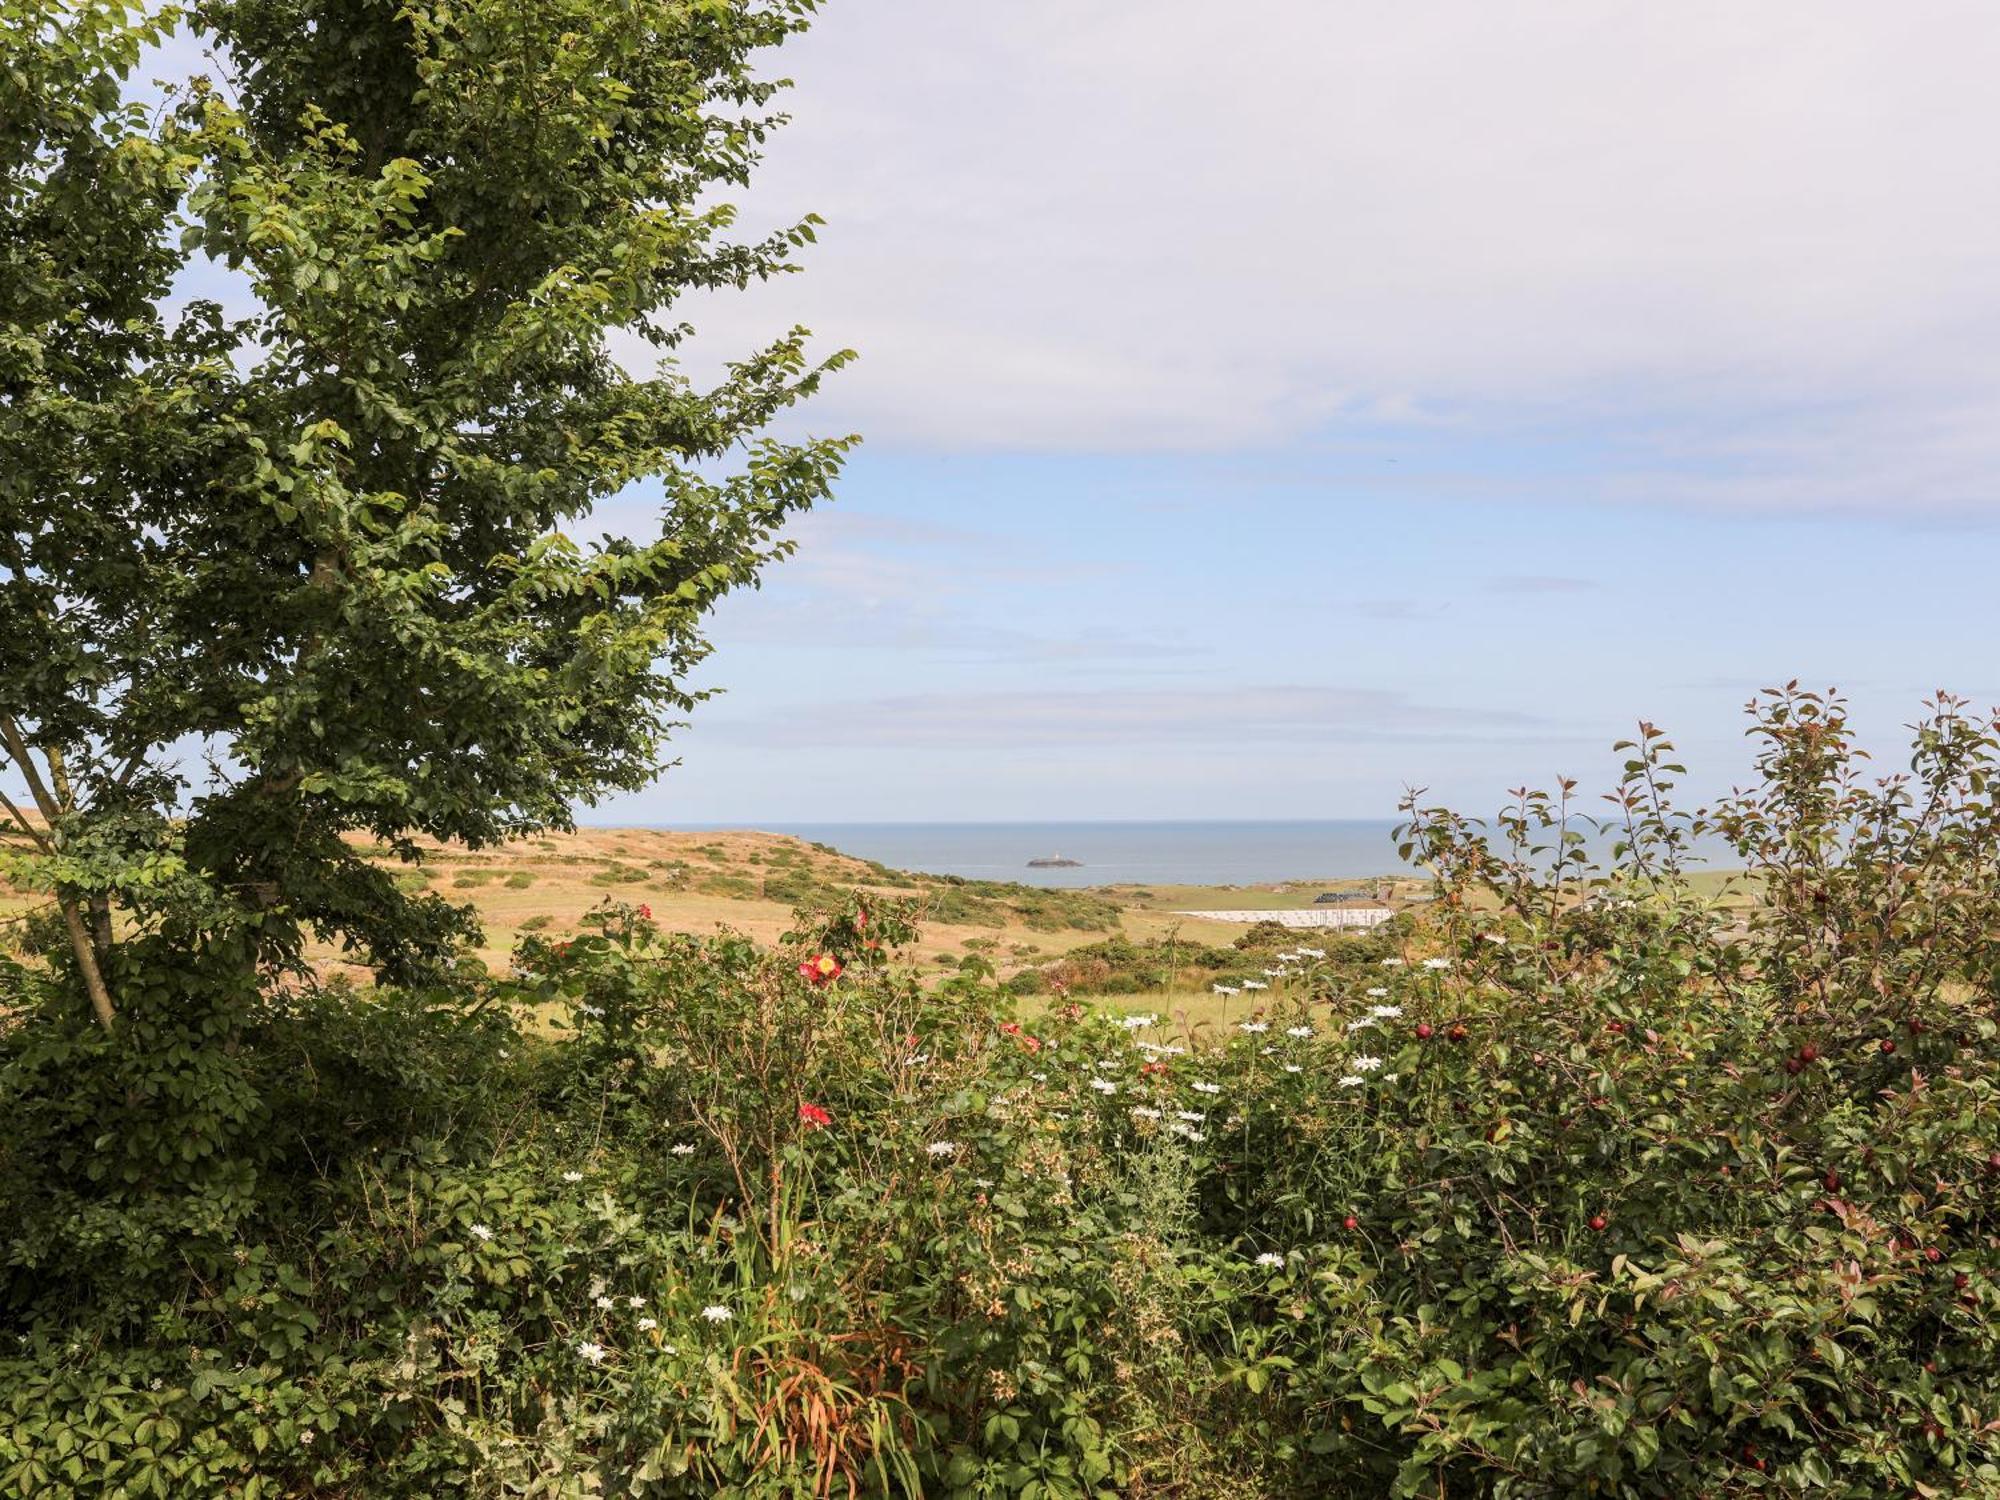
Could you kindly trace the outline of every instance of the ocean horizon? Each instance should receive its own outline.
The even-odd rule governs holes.
[[[1223,820],[960,822],[821,822],[759,821],[644,825],[696,832],[748,829],[797,837],[895,868],[930,874],[1068,888],[1110,884],[1254,885],[1299,880],[1340,880],[1407,872],[1396,855],[1392,834],[1396,819],[1371,820]],[[1028,861],[1053,855],[1078,860],[1080,868],[1032,869]]]

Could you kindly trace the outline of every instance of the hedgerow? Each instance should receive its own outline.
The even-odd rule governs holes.
[[[1787,691],[1759,707],[1760,781],[1703,815],[1673,813],[1671,747],[1643,730],[1604,836],[1582,837],[1570,789],[1521,796],[1490,830],[1412,799],[1407,852],[1438,876],[1427,916],[1363,968],[1297,952],[1222,1034],[1055,998],[1023,1012],[978,959],[934,986],[898,966],[913,908],[868,897],[807,915],[780,945],[661,932],[642,910],[610,902],[578,933],[525,938],[513,972],[419,992],[244,984],[241,954],[120,945],[120,1030],[96,1029],[62,969],[17,963],[0,1051],[0,1492],[41,1495],[1220,1496],[1976,1496],[1999,1490],[2000,1113],[1993,726],[1943,701],[1919,728],[1910,776],[1864,781],[1838,704]],[[1721,898],[1685,878],[1690,850],[1726,839],[1748,873]]]

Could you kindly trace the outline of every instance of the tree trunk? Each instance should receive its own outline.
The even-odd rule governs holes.
[[[114,1029],[114,1010],[98,959],[97,951],[77,900],[67,897],[58,897],[71,943],[95,1016],[100,1026],[108,1033]]]

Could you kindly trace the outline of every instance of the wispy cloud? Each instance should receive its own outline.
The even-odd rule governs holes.
[[[1008,747],[1129,746],[1135,753],[1158,747],[1347,744],[1366,742],[1428,743],[1546,735],[1558,727],[1538,716],[1512,710],[1434,705],[1390,691],[1273,685],[1183,690],[1166,689],[976,693],[938,692],[806,705],[775,715],[730,719],[718,712],[703,725],[704,738],[774,747],[905,747],[991,749]]]

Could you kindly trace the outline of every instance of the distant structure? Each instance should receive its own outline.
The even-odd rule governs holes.
[[[1368,930],[1387,922],[1396,913],[1387,906],[1363,906],[1345,905],[1321,907],[1309,909],[1181,911],[1177,915],[1216,921],[1252,924],[1270,922],[1289,928],[1303,929]]]
[[[1055,854],[1051,856],[1035,858],[1027,861],[1027,867],[1036,869],[1049,868],[1079,868],[1083,866],[1081,861]]]
[[[1324,892],[1315,897],[1315,905],[1354,903],[1374,900],[1368,893],[1357,891],[1338,891],[1336,892]]]

